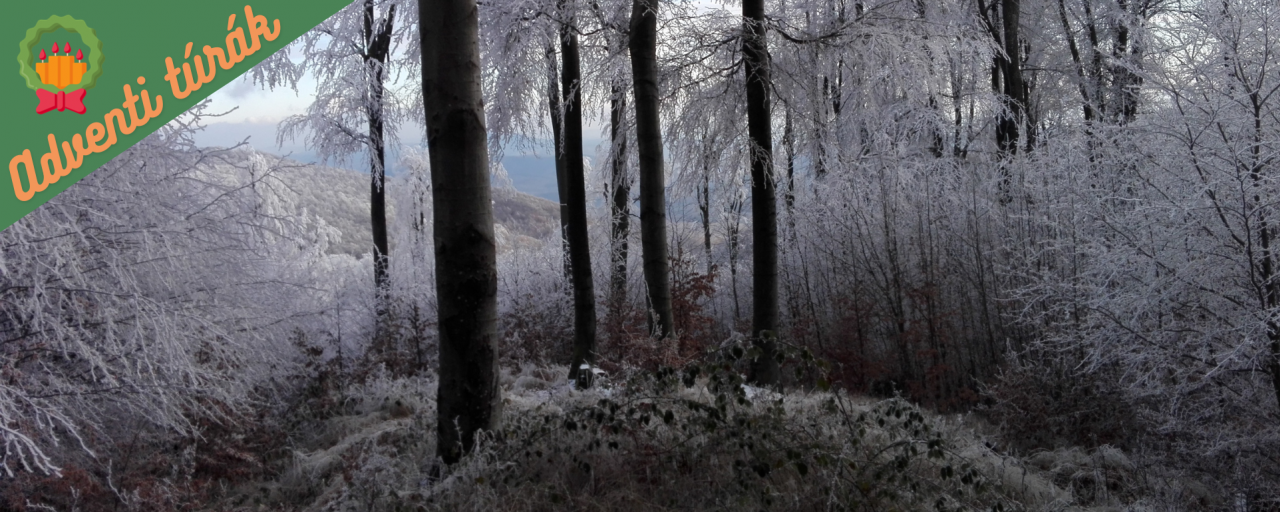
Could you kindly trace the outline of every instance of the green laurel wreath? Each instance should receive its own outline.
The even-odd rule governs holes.
[[[32,48],[43,35],[62,28],[79,35],[84,45],[90,48],[87,71],[83,76],[80,83],[68,85],[63,91],[70,92],[75,90],[92,88],[102,73],[102,64],[104,57],[102,50],[102,43],[96,36],[96,32],[83,21],[67,16],[54,16],[38,22],[34,27],[27,30],[25,38],[20,42],[20,52],[17,57],[20,67],[19,72],[26,80],[27,87],[31,89],[43,89],[56,93],[59,89],[49,84],[42,83],[38,74],[32,67]]]

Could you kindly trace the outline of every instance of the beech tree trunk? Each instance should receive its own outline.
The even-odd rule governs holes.
[[[559,85],[559,67],[557,63],[556,52],[554,45],[549,44],[546,50],[548,90],[547,90],[553,140],[553,149],[558,197],[560,227],[562,246],[562,263],[565,280],[572,283],[571,267],[569,263],[569,256],[567,194],[565,190],[565,163],[564,154],[561,149],[563,143],[562,128],[561,95]]]
[[[779,367],[776,357],[776,334],[778,322],[778,264],[776,191],[772,174],[771,103],[770,94],[770,60],[767,47],[763,0],[743,0],[744,32],[743,52],[746,76],[748,127],[751,169],[753,256],[753,320],[752,335],[760,354],[752,364],[750,380],[759,385],[777,385],[779,377]]]
[[[573,345],[569,375],[580,388],[590,387],[592,371],[580,369],[584,365],[594,366],[596,347],[596,309],[587,225],[585,182],[582,145],[581,78],[578,37],[573,19],[569,18],[560,28],[560,38],[562,61],[561,80],[564,114],[561,132],[563,143],[558,150],[563,152],[564,170],[564,206],[568,214],[568,240],[575,315]],[[560,0],[559,5],[562,12],[572,12],[570,0]]]
[[[369,149],[371,176],[371,227],[374,246],[374,262],[377,324],[380,331],[387,312],[388,262],[388,246],[385,192],[385,151],[383,109],[385,66],[395,14],[395,4],[390,7],[387,17],[375,31],[374,24],[374,0],[365,0],[363,18],[363,33],[366,51],[364,57],[365,66],[369,76],[370,86],[367,113],[369,132]]]
[[[712,274],[713,270],[712,245],[710,215],[710,206],[709,165],[704,159],[703,168],[703,178],[701,186],[697,194],[697,199],[703,233],[703,238],[704,254],[706,259],[705,264],[705,271],[708,276]]]
[[[1094,119],[1093,99],[1090,94],[1091,88],[1087,85],[1088,79],[1085,73],[1079,48],[1072,30],[1066,9],[1064,0],[1058,0],[1058,10],[1060,22],[1063,28],[1063,32],[1067,40],[1069,49],[1077,79],[1079,80],[1078,89],[1082,99],[1082,113],[1086,128],[1086,133],[1090,133],[1092,123]]]
[[[1007,156],[1017,154],[1020,135],[1019,125],[1025,117],[1026,109],[1026,93],[1023,82],[1021,68],[1019,25],[1020,11],[1020,0],[1002,0],[1001,16],[1003,29],[1003,45],[1006,56],[1001,60],[1003,80],[1003,92],[1008,102],[1008,111],[1000,117],[997,133],[998,144],[1002,155]],[[1007,182],[1003,186],[1008,187]]]
[[[732,215],[730,220],[726,224],[731,285],[734,308],[734,321],[742,319],[739,293],[737,283],[737,267],[740,245],[740,223],[744,204],[741,192],[735,191],[729,203],[729,211]]]
[[[623,125],[626,105],[625,92],[621,86],[615,84],[612,89],[610,131],[612,152],[611,173],[611,259],[611,308],[616,320],[621,322],[621,308],[625,304],[627,279],[628,241],[630,230],[630,182],[627,175],[626,162],[626,131]],[[614,326],[616,330],[620,328],[620,324]]]
[[[482,97],[476,0],[424,0],[419,3],[423,90],[432,183],[440,358],[437,400],[437,453],[445,463],[454,463],[473,447],[477,431],[495,429],[501,421],[501,401],[497,363],[497,285],[496,254],[485,119]]]
[[[656,53],[658,0],[634,0],[631,21],[631,37],[629,43],[633,73],[640,183],[640,216],[642,240],[643,270],[648,290],[649,304],[656,318],[653,335],[662,338],[674,335],[666,228],[664,157],[659,112],[659,96]]]

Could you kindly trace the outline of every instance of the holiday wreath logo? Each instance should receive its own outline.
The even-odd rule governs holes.
[[[53,16],[40,22],[26,31],[26,37],[20,42],[20,51],[17,58],[20,65],[20,74],[25,78],[27,87],[36,91],[39,102],[36,108],[36,114],[44,114],[53,110],[62,111],[67,110],[83,115],[86,111],[83,101],[88,89],[92,88],[101,74],[103,58],[102,43],[96,36],[96,32],[83,21],[67,16]],[[48,54],[44,48],[35,49],[43,36],[61,29],[79,35],[80,43],[75,48],[75,55],[71,54],[73,47],[72,42],[53,43]]]

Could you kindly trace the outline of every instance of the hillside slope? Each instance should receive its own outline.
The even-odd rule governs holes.
[[[241,148],[219,154],[217,159],[226,161],[226,167],[245,166],[254,158],[274,169],[273,174],[279,183],[296,195],[298,209],[304,208],[338,230],[342,235],[340,239],[331,241],[329,252],[359,257],[371,251],[372,243],[370,228],[369,175],[347,169],[304,163],[253,149]],[[493,190],[495,222],[500,251],[509,250],[512,246],[546,238],[557,232],[559,223],[558,205],[551,201],[514,190],[498,188]],[[388,177],[388,219],[391,224],[398,206],[396,188],[407,185],[406,176]],[[390,233],[390,243],[394,246],[396,242],[395,233]]]

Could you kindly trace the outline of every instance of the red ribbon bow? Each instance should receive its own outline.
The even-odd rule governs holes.
[[[37,114],[43,114],[55,109],[59,111],[69,110],[78,114],[84,114],[86,111],[83,101],[87,91],[84,89],[79,89],[68,93],[61,91],[55,93],[42,89],[35,89],[39,99],[39,104],[36,109]]]

